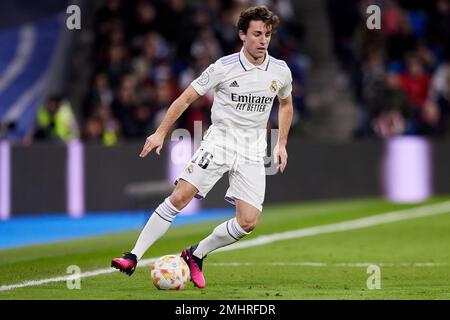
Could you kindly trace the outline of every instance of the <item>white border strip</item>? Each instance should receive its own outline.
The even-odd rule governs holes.
[[[67,158],[66,173],[67,209],[70,217],[79,218],[83,216],[85,211],[84,186],[84,147],[81,141],[77,140],[73,140],[67,144]]]
[[[216,250],[216,252],[222,252],[272,243],[278,241],[311,236],[322,234],[353,230],[416,218],[432,216],[441,214],[450,213],[450,200],[445,202],[408,209],[380,214],[364,218],[307,228],[299,229],[291,231],[267,235],[254,238],[254,239],[236,243],[227,247]],[[70,275],[39,280],[28,281],[16,284],[0,286],[0,291],[4,291],[31,286],[36,286],[56,282],[60,282],[74,279],[74,274]],[[79,274],[80,279],[114,272],[118,270],[111,268],[105,268]],[[158,258],[151,258],[139,261],[139,267],[144,267],[153,263]]]
[[[9,219],[11,212],[11,146],[9,142],[5,140],[0,142],[0,221]]]

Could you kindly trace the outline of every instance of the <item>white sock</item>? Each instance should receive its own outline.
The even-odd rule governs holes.
[[[199,243],[197,247],[193,253],[196,257],[200,258],[204,258],[209,253],[221,247],[223,247],[233,243],[239,240],[249,233],[242,229],[235,217],[221,224],[215,228],[211,234],[201,241]]]
[[[153,243],[166,233],[175,217],[180,211],[174,207],[167,197],[164,202],[160,204],[151,216],[143,229],[140,234],[135,246],[131,251],[131,253],[135,254],[138,260],[140,260],[144,254],[150,247]]]

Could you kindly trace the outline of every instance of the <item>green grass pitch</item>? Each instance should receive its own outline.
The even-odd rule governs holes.
[[[80,290],[68,290],[65,281],[0,291],[0,300],[13,299],[181,299],[363,299],[450,299],[450,212],[442,214],[405,220],[346,231],[328,233],[278,241],[262,245],[210,254],[203,264],[207,285],[203,290],[197,289],[190,283],[187,289],[179,291],[163,291],[155,288],[150,281],[150,266],[138,268],[132,278],[117,272],[82,278]],[[66,268],[70,265],[78,265],[83,273],[109,267],[111,259],[132,248],[140,230],[130,232],[45,245],[38,245],[0,251],[0,286],[67,275]],[[449,197],[436,197],[431,200],[417,205],[397,205],[378,199],[366,199],[312,202],[267,206],[264,210],[257,229],[246,240],[265,235],[352,220],[394,211],[446,201]],[[194,225],[174,227],[147,252],[144,259],[178,252],[203,238],[217,225],[219,221]],[[367,286],[367,267],[370,263],[379,265],[381,273],[381,289],[369,290]]]

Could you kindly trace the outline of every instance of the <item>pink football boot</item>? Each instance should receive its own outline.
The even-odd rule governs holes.
[[[194,286],[200,288],[204,288],[205,286],[205,279],[202,272],[202,267],[203,259],[201,259],[193,255],[193,253],[197,245],[194,245],[186,249],[181,253],[181,257],[184,259],[188,266],[190,270],[190,274],[191,280],[194,284]]]
[[[134,254],[127,252],[126,254],[125,252],[121,258],[116,258],[112,259],[111,266],[130,276],[132,275],[136,268],[137,264],[137,258]]]

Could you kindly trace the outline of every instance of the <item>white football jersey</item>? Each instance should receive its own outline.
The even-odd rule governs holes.
[[[292,90],[292,76],[290,70],[285,62],[271,57],[267,52],[264,62],[260,65],[256,66],[249,62],[241,49],[239,53],[232,54],[221,58],[211,65],[195,80],[191,84],[199,95],[204,95],[210,90],[214,90],[214,100],[211,111],[211,118],[212,124],[205,135],[204,139],[233,149],[248,158],[257,160],[262,158],[266,152],[266,129],[272,106],[277,96],[283,99],[288,97]]]

